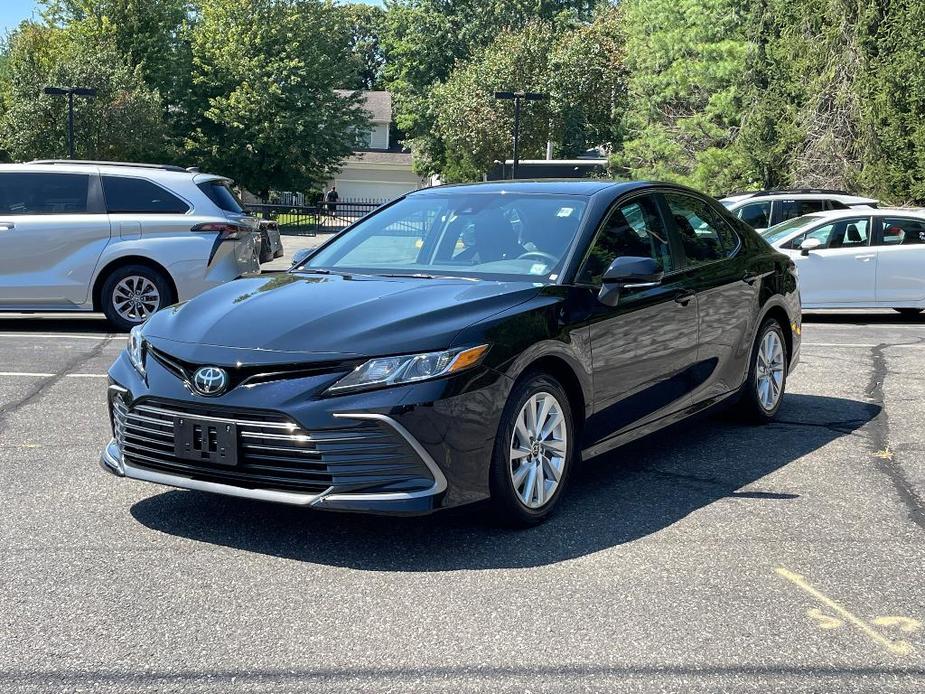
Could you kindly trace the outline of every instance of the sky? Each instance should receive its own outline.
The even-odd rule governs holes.
[[[14,28],[23,20],[38,16],[37,7],[39,3],[34,0],[0,0],[0,36],[3,36],[8,31]],[[382,4],[381,0],[347,0],[365,2],[369,4]]]

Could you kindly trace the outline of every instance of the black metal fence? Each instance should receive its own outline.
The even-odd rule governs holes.
[[[314,205],[252,204],[245,205],[245,210],[259,218],[276,220],[281,234],[314,236],[318,233],[333,233],[340,230],[378,208],[383,203],[376,201],[344,201],[342,202],[321,202]]]

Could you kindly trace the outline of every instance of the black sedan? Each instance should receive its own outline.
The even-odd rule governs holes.
[[[416,514],[487,499],[504,521],[528,525],[544,519],[558,504],[576,463],[722,403],[737,401],[753,421],[766,422],[775,416],[800,348],[800,305],[794,264],[713,200],[692,190],[669,184],[571,181],[495,183],[421,190],[389,204],[332,239],[288,273],[235,281],[160,312],[132,332],[128,347],[110,370],[109,402],[114,437],[101,456],[104,468],[117,475],[178,487],[334,510]]]

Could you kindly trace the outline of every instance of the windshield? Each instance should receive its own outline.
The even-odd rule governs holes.
[[[770,244],[772,245],[784,239],[793,232],[803,228],[822,219],[821,217],[809,215],[799,217],[782,222],[761,232],[761,236]]]
[[[332,269],[377,274],[432,274],[486,278],[525,277],[553,281],[578,230],[587,202],[586,198],[567,195],[525,194],[505,192],[448,192],[407,197],[361,221],[311,257],[300,269]]]

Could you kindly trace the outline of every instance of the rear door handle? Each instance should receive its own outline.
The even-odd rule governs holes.
[[[757,280],[759,279],[760,275],[753,273],[748,272],[742,277],[742,281],[750,286],[754,285]]]
[[[15,223],[11,222],[0,221],[0,231],[7,231],[11,230],[15,228]]]
[[[877,254],[864,254],[862,255],[856,255],[855,258],[856,260],[865,261],[865,262],[877,256],[875,255]]]
[[[686,290],[681,290],[676,293],[673,298],[675,302],[683,306],[687,306],[696,293],[692,290],[688,289]]]

